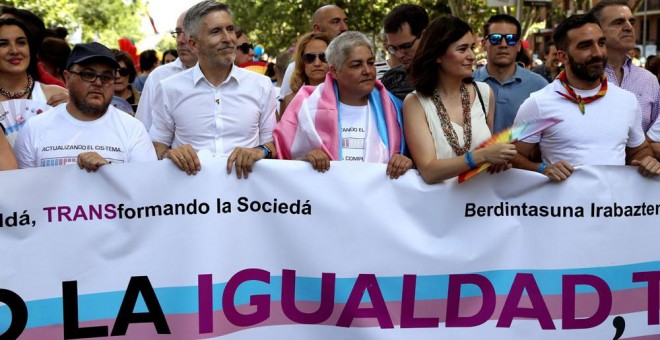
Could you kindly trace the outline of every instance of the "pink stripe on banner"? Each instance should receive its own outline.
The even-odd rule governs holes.
[[[202,339],[226,335],[250,328],[295,324],[284,313],[279,300],[270,305],[270,317],[265,321],[251,327],[238,327],[229,322],[222,311],[216,311],[210,314],[206,303],[202,304],[203,311],[201,319],[197,313],[170,315],[166,316],[169,327],[173,337],[179,339]],[[647,310],[647,288],[613,292],[613,305],[610,315],[623,315]],[[447,300],[429,300],[415,301],[414,318],[438,318],[440,324],[446,321]],[[63,335],[62,325],[26,329],[20,339],[61,339]],[[593,315],[598,298],[597,294],[581,294],[576,297],[576,318],[585,318]],[[150,339],[158,336],[152,323],[146,324],[130,324],[125,339]],[[482,306],[482,297],[461,298],[459,316],[463,317],[475,315]],[[542,298],[553,320],[561,320],[562,296],[553,295]],[[401,325],[401,302],[386,302],[387,310],[394,325]],[[336,304],[329,318],[318,325],[336,325],[345,304]],[[374,318],[355,318],[350,327],[379,327],[378,320]],[[296,306],[300,311],[309,313],[317,310],[320,302],[296,301]],[[82,323],[79,327],[107,326],[110,332],[114,323],[113,319]],[[498,320],[507,296],[498,296],[496,300],[496,308],[490,320]],[[247,315],[255,312],[256,307],[248,305],[237,306],[238,313]],[[660,334],[641,337],[623,338],[627,340],[641,340],[660,339]],[[532,305],[525,295],[517,306],[521,308],[528,308]],[[362,303],[359,308],[371,308],[371,303]],[[200,287],[205,287],[204,282],[200,282]],[[205,294],[202,289],[199,294]]]

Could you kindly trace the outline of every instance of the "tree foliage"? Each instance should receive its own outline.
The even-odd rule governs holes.
[[[253,0],[249,1],[241,0],[227,0],[233,13],[234,23],[242,27],[253,41],[264,46],[267,53],[272,55],[294,45],[300,35],[311,30],[311,17],[316,9],[328,3],[323,0],[297,0],[283,1]],[[375,37],[381,30],[382,20],[386,13],[400,2],[393,0],[374,0],[370,1],[352,0],[338,0],[333,3],[344,9],[349,17],[351,30],[358,30]]]
[[[0,0],[0,4],[29,10],[41,17],[47,27],[64,26],[71,33],[78,29],[82,30],[84,42],[96,40],[109,46],[116,46],[119,38],[126,37],[135,41],[141,39],[143,35],[139,28],[143,16],[144,6],[141,0],[79,0],[75,1],[67,0]]]
[[[269,55],[274,55],[281,51],[294,45],[298,37],[304,33],[311,30],[311,18],[314,11],[328,2],[323,0],[296,0],[282,1],[260,0],[226,0],[232,11],[235,24],[243,28],[254,43],[263,45]],[[382,30],[382,22],[386,14],[393,8],[402,2],[397,0],[338,0],[333,3],[345,10],[350,21],[350,29],[361,31],[376,40],[380,38]],[[479,33],[488,17],[498,12],[497,8],[487,7],[486,0],[410,0],[406,2],[418,4],[427,9],[431,19],[444,15],[453,15],[459,17],[467,22],[472,26],[475,33]]]

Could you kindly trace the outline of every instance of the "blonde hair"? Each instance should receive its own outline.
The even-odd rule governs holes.
[[[304,85],[309,84],[309,79],[305,73],[305,64],[302,58],[305,49],[308,43],[313,40],[319,40],[324,41],[328,46],[331,41],[331,37],[325,33],[311,32],[301,36],[297,44],[296,50],[294,58],[295,66],[294,72],[291,76],[290,86],[293,93],[295,93]]]

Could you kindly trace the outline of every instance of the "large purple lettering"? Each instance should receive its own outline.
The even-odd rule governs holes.
[[[344,327],[350,327],[354,318],[376,318],[381,328],[392,328],[394,327],[375,275],[373,274],[360,274],[357,279],[346,304],[337,322],[337,326]],[[372,306],[371,308],[359,308],[360,302],[366,290],[370,298]]]
[[[482,275],[474,274],[458,274],[449,276],[448,297],[447,304],[446,327],[472,327],[480,325],[486,322],[493,314],[496,304],[496,296],[494,288],[488,279]],[[471,316],[459,316],[461,297],[461,285],[471,284],[476,286],[482,291],[482,305],[478,312]]]
[[[610,313],[612,305],[612,295],[608,285],[603,279],[593,275],[564,275],[562,278],[562,329],[581,329],[592,328],[599,325],[605,321]],[[577,319],[575,314],[576,298],[576,294],[575,289],[577,285],[587,285],[594,288],[599,297],[599,303],[594,314],[590,317]]]
[[[656,325],[660,324],[660,309],[659,305],[660,295],[660,271],[656,271],[652,272],[641,272],[633,273],[633,282],[648,282],[648,299],[648,325]]]
[[[320,305],[316,311],[308,312],[304,312],[298,309],[295,302],[296,280],[296,275],[294,270],[283,270],[282,279],[282,305],[283,313],[292,321],[302,324],[318,324],[324,322],[331,316],[334,307],[335,285],[335,273],[323,273],[321,280],[321,292]]]
[[[503,309],[496,327],[510,327],[514,317],[537,319],[542,329],[556,329],[542,295],[533,275],[528,273],[518,273],[514,279],[511,289],[504,304]],[[524,293],[526,291],[532,306],[531,308],[518,307]]]
[[[254,280],[266,283],[270,283],[270,272],[259,269],[246,269],[236,273],[227,283],[222,298],[223,311],[228,321],[236,326],[245,327],[252,326],[268,319],[270,315],[270,295],[254,295],[250,297],[250,305],[257,306],[256,311],[250,314],[243,314],[239,313],[234,303],[235,294],[239,286],[244,282]]]
[[[198,288],[199,328],[199,333],[202,334],[213,333],[213,297],[212,274],[202,274],[198,276]]]
[[[400,324],[401,328],[433,328],[439,326],[439,318],[437,317],[416,318],[414,315],[415,305],[416,283],[416,275],[404,275],[403,280],[402,302],[401,307],[401,319]]]

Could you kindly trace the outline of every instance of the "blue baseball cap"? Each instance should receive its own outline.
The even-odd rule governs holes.
[[[67,60],[66,67],[68,70],[74,64],[78,64],[90,61],[95,60],[109,64],[115,69],[120,67],[115,58],[113,53],[105,46],[97,42],[91,42],[93,43],[76,44],[70,54]]]

